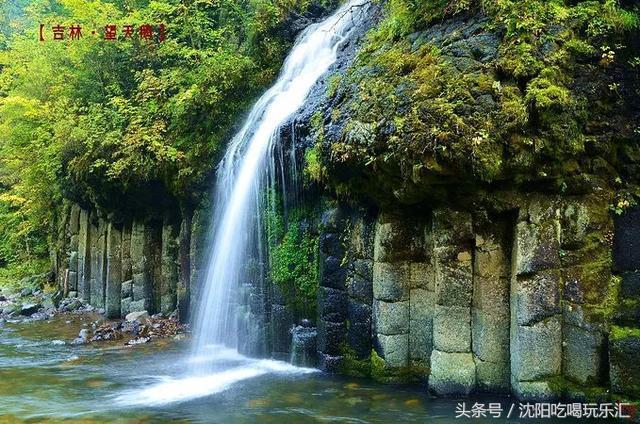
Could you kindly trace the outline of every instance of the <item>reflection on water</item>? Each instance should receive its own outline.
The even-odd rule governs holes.
[[[70,341],[76,336],[84,318],[86,326],[92,318],[78,316],[68,323],[69,317],[62,316],[49,321],[14,324],[8,323],[0,324],[0,423],[28,422],[65,423],[115,422],[120,423],[155,423],[172,422],[195,423],[311,423],[319,422],[372,423],[422,422],[435,419],[439,422],[454,422],[456,399],[430,399],[421,388],[380,385],[363,380],[331,377],[312,370],[296,368],[284,363],[270,360],[250,360],[231,351],[221,351],[211,356],[218,362],[213,375],[182,378],[189,368],[184,358],[188,350],[187,341],[159,340],[147,345],[125,347],[119,342],[80,346],[62,345],[52,340]],[[500,400],[494,397],[484,402]]]

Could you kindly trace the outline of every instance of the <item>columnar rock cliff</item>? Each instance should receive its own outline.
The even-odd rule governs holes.
[[[317,317],[306,317],[317,323],[317,365],[325,371],[368,376],[386,382],[411,381],[424,384],[437,395],[468,394],[475,391],[512,392],[523,399],[600,398],[613,394],[637,398],[640,369],[636,360],[640,352],[640,293],[637,286],[640,255],[634,247],[640,233],[639,210],[631,210],[615,220],[609,210],[610,193],[565,197],[536,194],[515,196],[506,192],[500,207],[492,210],[445,207],[384,212],[368,211],[339,205],[324,212],[319,229],[320,264]],[[65,229],[64,258],[60,260],[59,282],[69,295],[84,298],[114,319],[139,310],[169,314],[175,311],[186,320],[191,296],[196,296],[201,271],[204,227],[201,212],[179,220],[113,222],[96,212],[69,204]],[[247,282],[240,310],[250,314],[251,338],[242,349],[251,353],[287,359],[292,351],[290,330],[298,318],[275,285],[260,287]]]
[[[635,211],[617,220],[614,239],[619,251],[613,260],[614,222],[608,210],[609,195],[560,197],[531,194],[499,212],[442,208],[398,214],[379,214],[375,219],[361,214],[336,210],[326,217],[327,231],[321,238],[323,276],[319,298],[319,350],[321,367],[327,370],[368,375],[384,381],[427,380],[429,389],[438,394],[468,394],[473,391],[512,392],[522,399],[555,399],[563,395],[574,398],[606,397],[609,392],[638,397],[639,369],[630,358],[640,354],[637,286],[635,279],[640,257],[632,252],[631,234],[637,234],[640,222]]]
[[[482,8],[474,2],[429,17],[430,3],[425,3],[425,21],[404,22],[416,32],[396,34],[398,23],[415,16],[395,16],[398,10],[382,12],[380,28],[362,43],[346,46],[330,75],[315,88],[302,112],[283,128],[277,163],[284,184],[263,195],[270,200],[280,196],[285,208],[267,211],[279,216],[267,217],[265,249],[279,248],[278,265],[269,254],[246,259],[252,278],[240,287],[239,327],[246,335],[241,351],[281,359],[302,358],[326,371],[365,376],[384,382],[415,382],[440,395],[492,392],[512,393],[525,399],[640,399],[640,208],[630,207],[638,193],[638,131],[633,124],[638,116],[638,72],[632,71],[637,46],[636,30],[613,31],[630,12],[621,9],[607,17],[612,34],[584,33],[605,6],[596,2],[567,3],[547,11],[547,3],[510,2],[508,7]],[[185,320],[202,283],[208,211],[167,211],[165,216],[122,219],[70,203],[66,208],[55,262],[60,285],[68,294],[82,297],[116,319],[131,311],[176,313]],[[520,29],[518,4],[535,15],[541,29]],[[298,244],[316,244],[317,265]],[[306,209],[293,220],[287,207]]]
[[[143,220],[135,219],[124,222],[116,221],[93,209],[87,210],[76,204],[67,204],[65,208],[62,243],[56,264],[59,283],[67,295],[80,297],[96,307],[103,309],[108,317],[113,318],[124,316],[130,312],[145,310],[167,314],[177,311],[182,319],[186,319],[189,308],[189,291],[201,268],[201,255],[196,254],[202,246],[204,234],[200,214],[196,214],[197,225],[192,225],[193,219],[192,214],[182,218],[167,217],[163,220]]]

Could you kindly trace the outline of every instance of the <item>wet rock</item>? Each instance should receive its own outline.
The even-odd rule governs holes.
[[[0,301],[6,301],[7,299],[5,296],[0,294]]]
[[[373,294],[376,299],[391,302],[402,300],[408,299],[409,277],[409,271],[407,263],[393,263],[375,262],[373,269]]]
[[[409,301],[395,302],[374,301],[373,308],[375,327],[378,333],[386,335],[392,335],[408,333],[409,327]]]
[[[434,310],[433,325],[434,330],[433,335],[433,343],[435,348],[443,352],[469,352],[471,349],[471,327],[470,323],[471,319],[470,312],[470,308],[451,306],[443,306],[437,305]]]
[[[125,345],[127,346],[131,346],[148,343],[150,340],[150,338],[148,337],[140,337],[133,339],[126,342]]]
[[[20,314],[24,316],[30,316],[36,313],[42,306],[38,303],[26,303],[21,306],[20,310]]]
[[[81,329],[77,338],[76,338],[70,343],[73,345],[80,345],[88,343],[89,339],[89,330],[87,329]]]
[[[317,333],[315,328],[306,326],[299,325],[292,328],[291,332],[292,336],[292,348],[291,363],[294,365],[312,367],[316,365],[317,359],[316,341]]]
[[[20,293],[20,297],[26,297],[32,295],[33,291],[31,288],[26,287],[22,289],[21,289]]]
[[[476,382],[476,370],[472,353],[450,353],[433,350],[431,358],[431,367],[432,371],[429,380],[429,388],[439,395],[451,394],[462,394],[467,395],[474,389]]]
[[[319,354],[319,367],[323,372],[332,373],[338,373],[341,371],[343,359],[343,356],[334,356],[326,354]]]
[[[128,322],[138,321],[141,322],[145,322],[149,320],[149,315],[148,313],[145,309],[144,311],[132,312],[126,315],[125,320]]]
[[[345,323],[335,323],[320,321],[318,325],[318,332],[317,336],[318,350],[329,355],[340,355],[340,346],[345,341],[346,329]]]
[[[385,365],[390,368],[399,368],[408,366],[409,348],[409,341],[408,334],[390,335],[386,335],[378,334],[377,337],[378,345],[380,346],[381,354],[385,361]]]
[[[107,322],[102,324],[94,330],[94,334],[90,341],[92,342],[99,341],[104,341],[117,340],[122,338],[123,336],[119,329],[119,324],[112,322]]]
[[[625,394],[631,397],[636,398],[640,397],[640,365],[638,359],[640,356],[640,329],[636,328],[614,327],[609,342],[610,355],[609,359],[610,369],[611,386],[614,392]]]
[[[122,323],[122,331],[126,333],[129,333],[137,337],[140,333],[141,327],[142,326],[140,322],[138,321],[126,321]]]
[[[615,222],[614,257],[616,269],[622,271],[634,271],[640,268],[640,207],[634,207],[626,210],[624,214],[616,217]]]
[[[344,291],[320,286],[318,295],[320,315],[323,320],[331,322],[340,322],[345,320],[347,311],[347,293]]]
[[[12,316],[13,315],[17,312],[18,306],[14,304],[10,304],[12,305],[7,306],[2,309],[2,315],[8,316]]]
[[[55,339],[57,340],[52,340],[51,343],[53,345],[59,346],[67,344],[66,343],[66,342],[62,340],[59,340]]]
[[[83,306],[82,302],[79,299],[75,298],[66,298],[61,301],[59,307],[60,311],[65,312],[70,312],[78,310],[79,308]]]

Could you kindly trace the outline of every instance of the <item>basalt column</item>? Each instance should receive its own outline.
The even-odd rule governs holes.
[[[356,360],[364,360],[370,356],[372,347],[371,339],[373,290],[373,239],[375,226],[372,218],[367,214],[363,214],[352,221],[348,242],[350,263],[348,267],[346,280],[347,296],[347,342]]]
[[[373,325],[375,332],[375,341],[376,353],[383,362],[372,359],[373,375],[383,380],[404,380],[409,373],[414,377],[424,377],[432,350],[432,327],[434,292],[430,242],[425,233],[429,221],[427,212],[425,219],[416,214],[410,219],[390,214],[381,214],[378,218],[375,231],[373,277]]]
[[[507,217],[483,222],[476,231],[473,259],[473,273],[472,328],[472,347],[476,369],[477,386],[479,390],[494,392],[508,392],[510,388],[509,326],[510,318],[510,264],[512,221]]]
[[[176,290],[177,307],[179,315],[178,317],[181,322],[187,322],[190,314],[189,305],[191,270],[191,258],[190,253],[191,237],[192,217],[190,212],[186,212],[181,222],[180,227],[178,245],[179,268],[178,269],[178,280]]]
[[[66,277],[67,281],[67,288],[70,296],[76,296],[78,288],[78,274],[79,262],[78,258],[79,242],[80,207],[74,203],[71,207],[69,217],[69,242],[68,273]]]
[[[429,377],[429,388],[438,394],[468,393],[474,389],[476,382],[476,367],[472,350],[471,314],[472,309],[473,271],[472,265],[474,240],[471,217],[468,213],[445,210],[436,210],[433,214],[432,232],[433,246],[433,258],[435,274],[435,304],[433,320],[433,351],[431,355],[431,373]]]
[[[162,230],[161,253],[161,276],[160,311],[167,315],[171,313],[175,310],[177,303],[178,262],[178,227],[169,219],[164,219]]]
[[[348,303],[348,297],[345,285],[347,270],[343,263],[345,251],[340,240],[340,234],[343,230],[344,221],[341,216],[343,212],[339,209],[332,209],[324,214],[323,219],[324,230],[320,237],[320,285],[318,293],[319,309],[318,333],[317,345],[320,367],[323,371],[336,372],[341,368],[344,353],[342,349],[346,339],[346,322]]]
[[[542,198],[533,200],[520,211],[515,229],[512,266],[510,347],[511,353],[511,379],[512,389],[518,397],[533,400],[545,400],[554,398],[555,394],[550,381],[560,376],[562,361],[562,317],[560,305],[561,282],[560,277],[560,214],[559,205],[552,199]]]
[[[153,282],[151,278],[151,262],[149,256],[149,247],[151,240],[148,226],[144,223],[138,220],[133,221],[131,233],[131,253],[132,275],[132,299],[130,306],[130,311],[140,311],[145,310],[149,311],[152,306]]]
[[[79,216],[78,245],[78,296],[86,301],[89,301],[91,296],[90,289],[91,262],[90,237],[90,212],[89,212],[81,208]]]
[[[132,222],[127,222],[122,229],[122,249],[121,258],[122,272],[121,295],[120,294],[121,303],[120,308],[121,312],[121,316],[125,316],[131,312],[130,308],[133,297],[132,261],[131,250]]]
[[[105,310],[107,318],[118,318],[121,314],[121,304],[122,268],[122,229],[116,224],[111,222],[108,224],[107,235],[106,253],[107,258],[106,273],[106,289]]]
[[[631,398],[640,399],[640,249],[640,206],[628,210],[617,218],[615,225],[615,245],[614,254],[616,271],[622,275],[616,278],[620,283],[619,297],[618,301],[619,309],[614,318],[616,324],[612,329],[609,340],[609,359],[611,383],[611,390],[615,393],[622,393]]]
[[[106,276],[105,272],[106,266],[106,236],[107,224],[103,218],[98,216],[96,212],[92,211],[89,221],[90,241],[90,303],[94,306],[100,308],[104,308],[105,304],[105,281]]]

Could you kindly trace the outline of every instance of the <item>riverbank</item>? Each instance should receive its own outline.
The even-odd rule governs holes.
[[[182,339],[186,337],[187,326],[178,322],[176,313],[167,316],[159,313],[150,316],[146,311],[130,313],[123,319],[106,319],[104,309],[96,308],[78,297],[59,298],[59,292],[53,292],[42,289],[23,288],[20,292],[5,295],[0,293],[0,323],[20,324],[40,321],[63,323],[65,327],[73,329],[71,333],[74,337],[67,336],[63,339],[53,339],[52,343],[58,345],[81,345],[104,342],[114,342],[127,346],[149,343],[153,340],[167,338]]]

